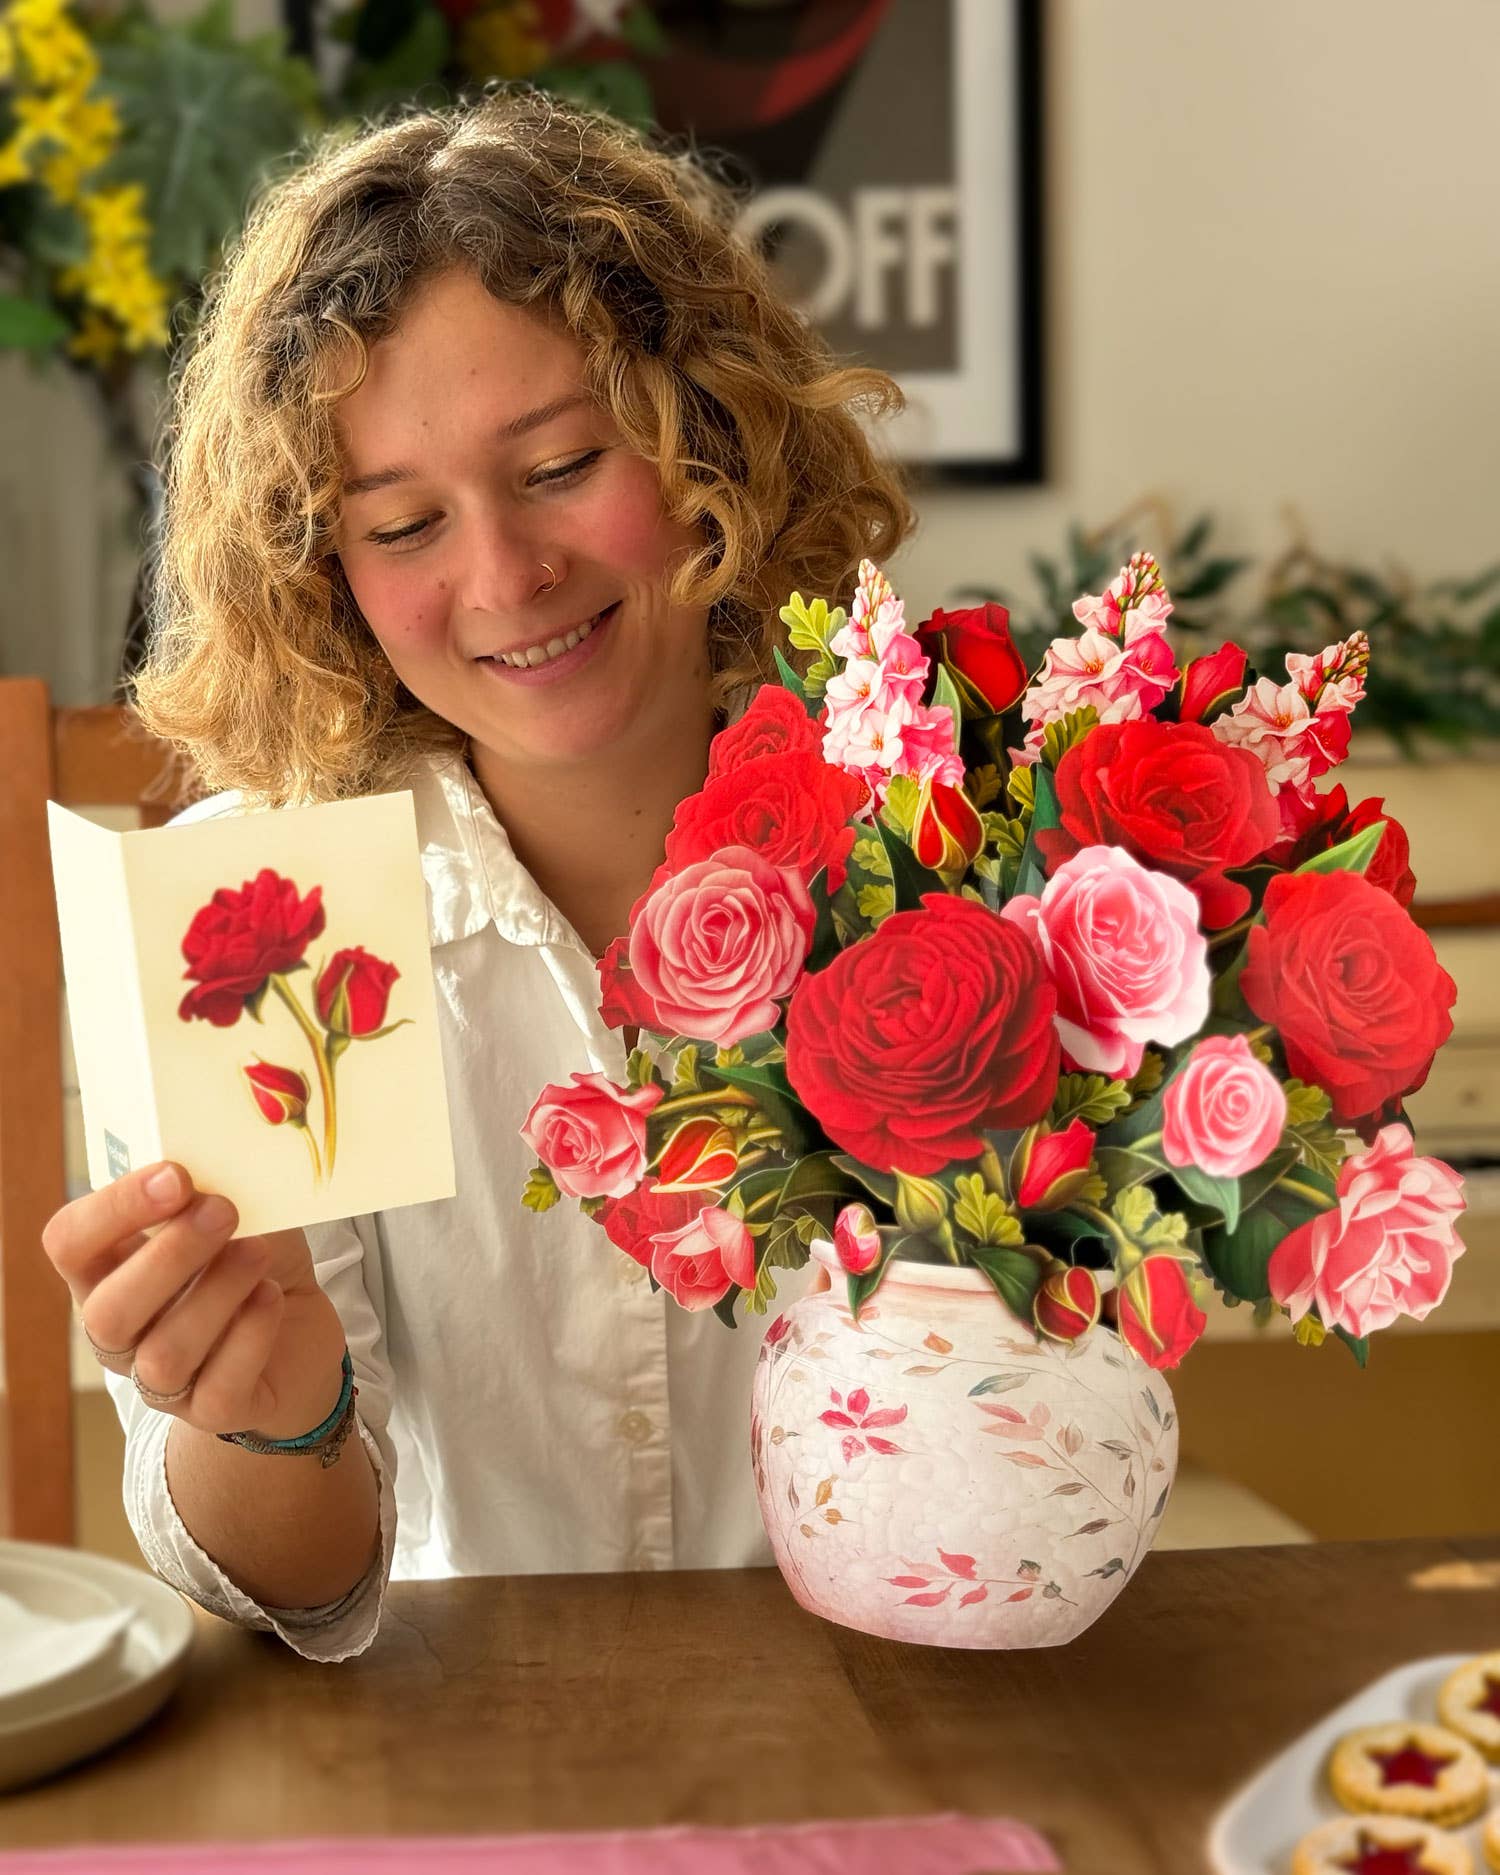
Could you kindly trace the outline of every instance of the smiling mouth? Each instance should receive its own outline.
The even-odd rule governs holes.
[[[584,641],[615,609],[618,602],[613,602],[583,624],[545,642],[511,652],[484,656],[476,661],[499,664],[517,670],[537,669],[566,655]]]

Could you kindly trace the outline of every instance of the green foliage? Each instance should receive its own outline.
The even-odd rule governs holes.
[[[1041,759],[1045,766],[1055,771],[1065,754],[1085,737],[1099,721],[1097,709],[1091,705],[1048,723],[1044,728]]]
[[[1021,1244],[1024,1240],[1024,1232],[1020,1222],[1003,1198],[988,1189],[981,1175],[973,1173],[959,1176],[954,1182],[956,1198],[952,1219],[957,1228],[981,1246],[1002,1247]]]
[[[1066,1126],[1076,1118],[1095,1130],[1105,1126],[1130,1104],[1131,1092],[1129,1084],[1098,1074],[1068,1073],[1060,1076],[1048,1120],[1049,1128],[1056,1130]]]
[[[561,1194],[550,1171],[539,1163],[531,1170],[524,1188],[521,1201],[524,1206],[539,1214],[549,1210],[559,1201]]]

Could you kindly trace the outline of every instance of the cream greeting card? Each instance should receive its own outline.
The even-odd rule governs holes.
[[[213,817],[155,830],[113,833],[51,803],[49,823],[65,978],[93,1187],[161,1158],[185,1165],[198,1189],[230,1197],[246,1235],[453,1196],[454,1170],[412,796],[403,791],[308,808]]]

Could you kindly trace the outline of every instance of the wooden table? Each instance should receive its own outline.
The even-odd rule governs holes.
[[[1012,1814],[1045,1832],[1077,1875],[1199,1875],[1209,1821],[1234,1788],[1284,1742],[1377,1674],[1423,1654],[1500,1648],[1500,1566],[1500,1539],[1170,1552],[1149,1557],[1113,1608],[1070,1649],[1013,1654],[931,1649],[879,1641],[804,1615],[773,1571],[463,1579],[394,1585],[380,1638],[366,1655],[333,1667],[308,1664],[276,1641],[204,1617],[186,1682],[164,1711],[130,1742],[43,1785],[0,1800],[0,1842],[17,1848],[95,1842],[478,1832],[763,1821],[958,1810]]]

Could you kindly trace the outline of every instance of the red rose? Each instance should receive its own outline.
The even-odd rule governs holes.
[[[1011,706],[1026,689],[1028,672],[1010,634],[1007,608],[992,602],[978,607],[947,613],[939,609],[917,627],[915,634],[924,651],[938,658],[971,687],[988,713],[999,715]]]
[[[359,1038],[371,1036],[384,1025],[390,990],[400,973],[396,966],[375,957],[359,946],[337,951],[321,972],[314,991],[319,1018],[332,1032]]]
[[[181,1020],[204,1019],[220,1028],[234,1025],[248,1001],[263,990],[269,977],[289,970],[302,961],[307,946],[323,932],[326,920],[318,885],[303,898],[294,884],[267,867],[238,891],[222,887],[195,915],[181,946],[189,967],[184,976],[197,981],[178,1006]]]
[[[1280,1032],[1291,1075],[1327,1090],[1337,1122],[1350,1123],[1423,1086],[1436,1051],[1451,1033],[1456,986],[1439,964],[1430,941],[1392,896],[1358,874],[1339,871],[1326,874],[1279,874],[1270,881],[1264,904],[1266,923],[1249,931],[1249,958],[1240,978],[1240,989],[1253,1012]]]
[[[839,953],[825,970],[800,980],[787,1013],[787,1075],[800,1098],[838,1145],[872,1168],[926,1176],[984,1149],[980,1129],[1025,1127],[1045,1114],[1055,1091],[1060,1053],[1054,1018],[1056,997],[1037,948],[1027,933],[971,899],[928,893],[921,909],[888,916],[870,937]]]
[[[806,885],[826,866],[829,892],[837,891],[846,877],[845,864],[856,835],[849,821],[866,797],[864,782],[809,752],[786,752],[761,755],[709,780],[702,791],[679,804],[665,848],[667,864],[675,872],[728,847],[750,847],[773,865],[798,871]]]
[[[1201,722],[1210,711],[1214,711],[1243,692],[1247,653],[1235,643],[1228,642],[1215,652],[1193,660],[1183,671],[1178,715],[1181,722]]]
[[[1204,1331],[1207,1317],[1194,1301],[1183,1266],[1167,1255],[1146,1255],[1116,1292],[1117,1328],[1124,1342],[1151,1367],[1160,1370],[1175,1367]]]
[[[647,1178],[633,1191],[619,1198],[607,1200],[593,1215],[613,1244],[642,1265],[649,1268],[654,1250],[653,1235],[678,1230],[691,1223],[705,1207],[704,1193],[691,1191],[659,1192],[656,1179]]]
[[[710,745],[708,775],[709,781],[729,773],[744,763],[771,753],[821,753],[822,733],[798,698],[779,684],[763,684],[740,719],[717,734]]]
[[[1051,871],[1088,845],[1119,845],[1143,864],[1184,881],[1198,897],[1205,929],[1222,928],[1243,915],[1251,902],[1247,888],[1224,877],[1227,870],[1248,865],[1277,838],[1281,822],[1261,762],[1246,749],[1221,742],[1206,725],[1169,723],[1148,719],[1097,726],[1064,755],[1055,775],[1062,826],[1038,833],[1038,843]]]
[[[1274,865],[1293,871],[1315,855],[1342,844],[1378,821],[1385,820],[1387,829],[1363,875],[1373,885],[1390,893],[1402,907],[1410,906],[1417,884],[1410,866],[1409,838],[1401,824],[1383,811],[1383,797],[1369,797],[1350,810],[1344,788],[1340,783],[1323,795],[1313,795],[1311,802],[1299,802],[1291,836],[1272,848],[1266,856]]]
[[[304,1123],[309,1094],[308,1080],[298,1071],[266,1062],[258,1056],[254,1063],[241,1069],[260,1114],[269,1124]]]

